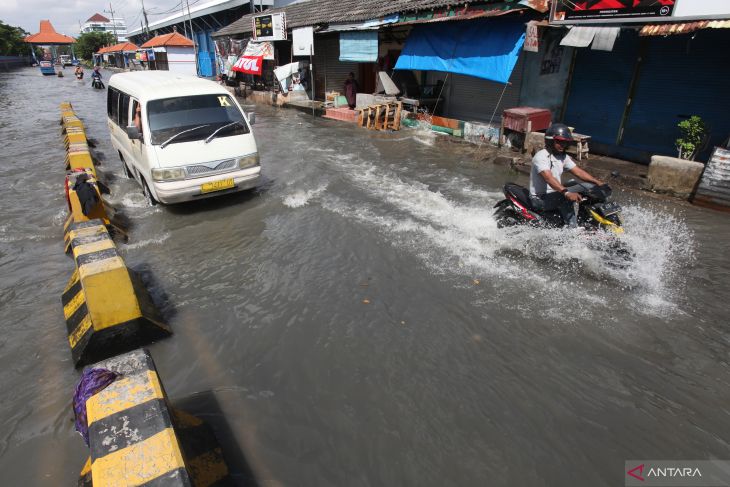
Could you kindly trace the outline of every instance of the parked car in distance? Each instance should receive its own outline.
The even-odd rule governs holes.
[[[151,204],[158,202],[168,204],[195,200],[254,188],[260,180],[260,165],[256,142],[250,124],[254,121],[253,114],[246,116],[233,96],[223,87],[212,81],[165,71],[146,71],[114,74],[109,80],[107,104],[108,123],[112,144],[119,154],[126,174],[138,181]],[[140,116],[134,117],[139,106]]]
[[[65,67],[66,66],[72,66],[73,63],[70,55],[60,55],[59,58],[60,64]]]

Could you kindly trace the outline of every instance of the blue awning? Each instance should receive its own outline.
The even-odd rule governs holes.
[[[369,31],[353,31],[343,32],[339,33],[340,49],[339,61],[369,62],[376,62],[378,58],[378,30],[371,30]]]
[[[439,71],[472,76],[506,84],[516,64],[525,39],[525,23],[521,22],[486,19],[460,21],[438,24],[418,25],[413,27],[394,69]]]

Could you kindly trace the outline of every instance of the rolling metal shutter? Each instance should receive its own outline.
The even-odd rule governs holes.
[[[646,39],[646,54],[636,86],[633,103],[625,127],[622,145],[656,154],[676,156],[675,140],[681,136],[677,124],[692,115],[698,115],[706,122],[711,134],[710,143],[697,160],[707,160],[714,146],[720,146],[730,133],[730,118],[726,101],[730,76],[730,64],[725,48],[730,37],[723,29],[716,30],[711,29],[698,32],[694,35],[674,35],[666,37],[650,37]]]
[[[314,43],[314,69],[316,97],[323,100],[326,91],[337,91],[343,94],[344,87],[344,83],[350,72],[354,72],[357,78],[359,70],[359,63],[355,62],[343,62],[339,61],[339,33],[329,34],[331,35],[316,36]]]
[[[519,106],[519,98],[521,89],[524,61],[525,55],[521,54],[510,78],[511,85],[506,87],[499,83],[469,76],[451,74],[446,82],[448,95],[444,112],[447,117],[467,121],[481,121],[488,122],[497,107],[493,122],[500,122],[503,109]],[[497,105],[503,90],[505,90],[501,102]]]
[[[619,129],[628,97],[630,84],[638,56],[638,35],[634,32],[622,30],[612,52],[600,51],[580,47],[577,52],[566,112],[564,118],[566,124],[575,128],[576,132],[591,136],[594,142],[609,145],[615,145],[618,137]]]

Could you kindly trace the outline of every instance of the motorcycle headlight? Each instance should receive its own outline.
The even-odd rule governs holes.
[[[185,178],[185,172],[183,168],[161,168],[157,169],[152,169],[151,171],[152,179],[155,181],[165,181],[180,180]]]
[[[237,159],[239,169],[244,169],[252,167],[259,165],[259,157],[258,153],[254,153],[246,156],[241,157]]]

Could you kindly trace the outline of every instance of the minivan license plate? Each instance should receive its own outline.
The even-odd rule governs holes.
[[[232,178],[227,179],[205,183],[201,185],[201,193],[208,193],[222,190],[232,188],[234,187],[234,179]]]

